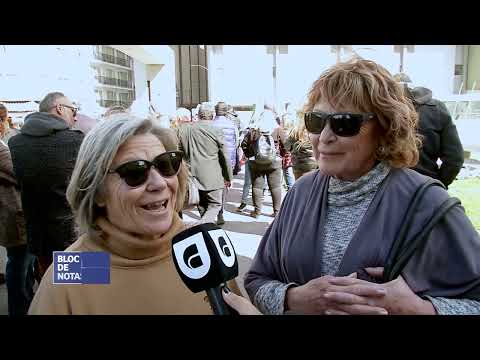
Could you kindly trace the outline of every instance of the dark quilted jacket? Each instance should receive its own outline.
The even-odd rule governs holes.
[[[9,144],[15,173],[20,189],[27,230],[27,242],[30,250],[34,255],[51,256],[51,251],[62,251],[76,240],[75,237],[73,216],[66,199],[66,190],[73,170],[80,145],[83,139],[83,134],[79,131],[70,129],[62,119],[52,114],[37,112],[26,117],[21,133],[11,138]]]

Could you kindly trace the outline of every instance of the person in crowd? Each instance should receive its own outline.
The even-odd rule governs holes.
[[[242,193],[241,201],[239,205],[236,209],[236,211],[241,213],[247,205],[247,200],[251,189],[253,198],[253,191],[251,179],[251,160],[254,160],[254,155],[253,150],[254,150],[249,141],[254,132],[258,131],[258,120],[263,112],[259,113],[255,109],[251,116],[251,118],[247,127],[241,131],[240,142],[240,147],[242,150],[243,156],[245,160],[245,164],[244,183]],[[265,179],[264,192],[268,189],[268,184]],[[263,177],[266,179],[266,176]]]
[[[212,125],[215,112],[213,106],[207,103],[203,103],[199,110],[199,115],[200,121],[193,123],[186,123],[176,129],[180,144],[180,148],[184,153],[192,177],[194,178],[199,190],[200,201],[198,209],[203,222],[210,222],[215,223],[219,220],[218,216],[222,206],[222,198],[224,186],[230,187],[233,176],[229,158],[224,142],[223,134],[222,130]]]
[[[100,285],[52,285],[53,268],[50,266],[35,295],[29,311],[33,315],[70,314],[109,315],[213,314],[204,293],[192,293],[183,283],[176,270],[171,254],[171,239],[186,227],[176,213],[181,209],[186,190],[188,171],[178,147],[178,141],[173,130],[160,127],[150,119],[140,119],[128,114],[115,114],[91,130],[82,143],[67,192],[67,199],[73,210],[81,235],[66,251],[102,251],[110,254],[110,284]],[[234,280],[227,285],[234,291],[240,293]]]
[[[242,139],[240,143],[245,161],[244,183],[243,185],[241,201],[239,205],[236,209],[237,212],[242,212],[247,205],[247,201],[249,193],[252,188],[251,176],[250,165],[250,161],[253,156],[254,155],[248,152],[248,148],[251,148],[250,144],[244,139],[251,136],[250,132],[254,129],[247,126],[242,133],[244,133]]]
[[[251,214],[252,217],[257,218],[261,215],[263,205],[264,181],[266,176],[268,183],[268,187],[272,196],[273,204],[273,216],[275,217],[280,209],[281,201],[282,163],[280,155],[278,154],[272,134],[278,125],[273,112],[268,110],[263,112],[261,117],[258,122],[259,130],[251,131],[247,134],[242,142],[242,147],[246,152],[246,156],[251,157],[250,164],[251,179],[253,186],[253,197],[254,209]]]
[[[1,140],[8,145],[8,142],[10,138],[19,133],[19,130],[14,127],[13,124],[11,117],[8,116],[8,111],[7,107],[3,104],[0,103],[0,140]]]
[[[463,166],[464,158],[464,151],[455,125],[453,122],[449,112],[444,103],[436,99],[432,98],[432,90],[422,87],[416,87],[412,89],[405,87],[407,94],[413,102],[419,117],[418,131],[422,136],[422,146],[420,150],[420,154],[419,161],[413,169],[423,174],[439,180],[447,187],[453,182]],[[441,160],[441,165],[436,164],[439,159]]]
[[[75,241],[75,235],[73,217],[71,210],[67,202],[65,193],[75,162],[79,148],[84,136],[81,131],[70,129],[75,125],[77,109],[63,93],[55,92],[46,95],[39,105],[39,111],[28,115],[19,134],[10,139],[9,144],[16,178],[20,187],[22,206],[25,216],[28,248],[31,253],[37,256],[40,276],[44,273],[52,261],[53,257],[53,251],[62,251]]]
[[[232,105],[228,105],[227,113],[226,115],[229,119],[233,121],[237,128],[237,131],[240,132],[242,128],[240,116],[236,113],[233,106]]]
[[[290,152],[292,157],[292,167],[295,180],[298,180],[303,175],[317,168],[318,166],[313,153],[313,148],[308,136],[308,133],[305,128],[305,123],[303,118],[299,118],[296,125],[291,129],[285,142],[285,149]]]
[[[18,186],[13,169],[10,152],[6,144],[0,140],[0,245],[6,248],[7,254],[6,274],[5,279],[7,287],[8,297],[8,313],[12,316],[17,316],[26,315],[33,297],[34,273],[34,267],[35,257],[27,251],[25,223],[24,217],[21,205],[20,195]]]
[[[128,113],[129,111],[129,109],[122,105],[115,105],[110,107],[109,107],[102,116],[103,118],[108,117],[114,114],[121,113]]]
[[[200,103],[194,108],[192,108],[191,113],[191,121],[194,122],[198,122],[200,120],[199,115],[199,110],[202,103]]]
[[[178,108],[174,117],[173,122],[171,125],[171,128],[177,128],[183,124],[186,123],[191,123],[192,121],[192,115],[188,109],[184,108]]]
[[[234,123],[227,115],[228,105],[224,102],[218,102],[215,107],[215,111],[216,115],[213,121],[212,125],[220,129],[223,133],[224,144],[233,175],[237,175],[232,171],[236,168],[237,162],[237,148],[239,144],[239,135],[237,127]],[[218,225],[222,225],[225,223],[223,215],[224,208],[228,192],[228,187],[225,187],[222,196],[222,207],[219,213],[217,223]]]
[[[10,116],[6,119],[8,119],[8,121],[10,129],[20,130],[20,124],[18,123],[13,122],[13,120]]]
[[[282,167],[283,179],[285,180],[286,190],[288,191],[293,186],[295,181],[293,172],[292,163],[291,153],[287,150],[285,145],[287,137],[287,130],[284,124],[288,122],[288,114],[284,114],[281,118],[277,118],[277,121],[280,121],[277,128],[274,130],[272,135],[274,139],[277,149],[277,151],[280,155],[282,159]]]
[[[5,274],[4,273],[0,273],[0,285],[4,284],[6,282],[5,278]],[[6,146],[8,146],[3,142],[4,141],[0,139],[0,144]]]
[[[306,108],[305,121],[319,169],[302,176],[287,194],[279,214],[263,237],[250,269],[245,276],[245,287],[252,301],[263,314],[297,313],[312,314],[480,314],[480,237],[460,205],[453,207],[433,228],[429,238],[420,248],[414,249],[408,261],[393,279],[384,280],[384,267],[397,259],[389,256],[412,200],[420,187],[434,180],[410,169],[417,164],[421,142],[416,131],[418,119],[414,106],[401,87],[386,69],[371,61],[355,58],[347,62],[338,63],[323,73],[310,89]],[[450,196],[439,181],[436,185],[428,187],[415,205],[416,210],[404,238],[405,244],[417,243],[416,236]]]
[[[84,134],[88,133],[95,125],[97,121],[94,119],[84,114],[77,113],[76,117],[75,128],[79,130]]]

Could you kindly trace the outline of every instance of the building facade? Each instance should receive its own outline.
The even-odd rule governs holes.
[[[0,100],[14,102],[23,101],[38,102],[49,92],[59,91],[64,93],[81,108],[81,112],[91,117],[100,118],[107,108],[114,105],[120,105],[131,108],[133,113],[144,117],[153,111],[166,114],[173,114],[176,108],[175,87],[175,56],[174,49],[166,45],[159,46],[71,45],[27,45],[5,45],[0,48]]]
[[[124,53],[109,46],[101,45],[94,46],[94,59],[91,65],[95,71],[95,78],[98,82],[95,87],[96,98],[97,102],[101,107],[106,108],[117,105],[123,106],[126,108],[130,107],[135,99],[135,93],[133,63],[133,59]]]
[[[143,116],[153,112],[172,115],[178,107],[194,108],[198,103],[224,101],[239,107],[257,106],[262,107],[265,102],[274,103],[279,110],[287,100],[298,108],[305,102],[310,86],[321,73],[337,61],[345,59],[355,54],[379,62],[393,74],[399,71],[400,58],[393,45],[288,45],[125,45],[35,45],[31,46],[5,45],[0,48],[0,101],[38,101],[48,92],[60,90],[81,106],[81,111],[92,117],[100,117],[108,107],[115,105],[129,106],[133,113]],[[412,52],[404,52],[403,69],[412,81],[412,86],[424,86],[432,89],[435,97],[448,102],[455,94],[480,92],[480,45],[415,45]]]
[[[338,61],[356,55],[378,62],[393,74],[399,73],[400,54],[394,51],[394,45],[343,45],[339,46],[325,45],[296,45],[282,46],[276,46],[276,55],[273,55],[272,46],[256,45],[231,45],[219,46],[208,46],[209,89],[213,102],[221,99],[236,104],[260,104],[264,102],[276,103],[278,109],[287,101],[299,106],[305,102],[310,87],[322,72]],[[480,46],[464,45],[417,45],[412,47],[412,52],[404,51],[403,69],[412,81],[412,86],[424,86],[432,89],[434,96],[447,102],[453,94],[470,92],[480,88]]]

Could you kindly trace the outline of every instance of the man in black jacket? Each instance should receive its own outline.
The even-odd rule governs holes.
[[[53,251],[64,251],[75,239],[73,216],[66,199],[66,189],[75,164],[78,151],[83,138],[81,131],[71,129],[75,122],[77,109],[63,93],[55,92],[47,94],[39,105],[39,112],[34,113],[27,116],[20,133],[10,139],[9,143],[14,169],[21,191],[21,198],[26,222],[28,247],[30,252],[37,256],[41,277],[53,260]]]
[[[423,146],[420,152],[420,156],[418,164],[413,168],[418,172],[439,180],[447,187],[453,182],[463,166],[464,158],[463,148],[455,125],[445,105],[440,101],[432,98],[432,91],[422,86],[406,90],[416,109],[419,116],[419,132],[423,137]],[[439,158],[442,162],[440,166],[436,165]]]

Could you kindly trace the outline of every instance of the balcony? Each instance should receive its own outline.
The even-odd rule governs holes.
[[[97,100],[98,104],[102,107],[107,108],[114,106],[122,106],[126,108],[130,107],[132,103],[132,101],[126,101],[112,100],[108,100],[100,99],[102,100]]]
[[[117,57],[113,55],[102,53],[95,53],[95,57],[99,60],[112,64],[115,64],[130,68],[131,68],[129,59],[125,58]]]
[[[122,66],[129,67],[130,67],[130,65],[128,59],[121,58],[119,57],[115,57],[115,63]]]
[[[129,89],[133,88],[132,83],[131,81],[116,78],[101,76],[96,76],[96,79],[102,84],[116,86],[124,88],[129,88]]]

